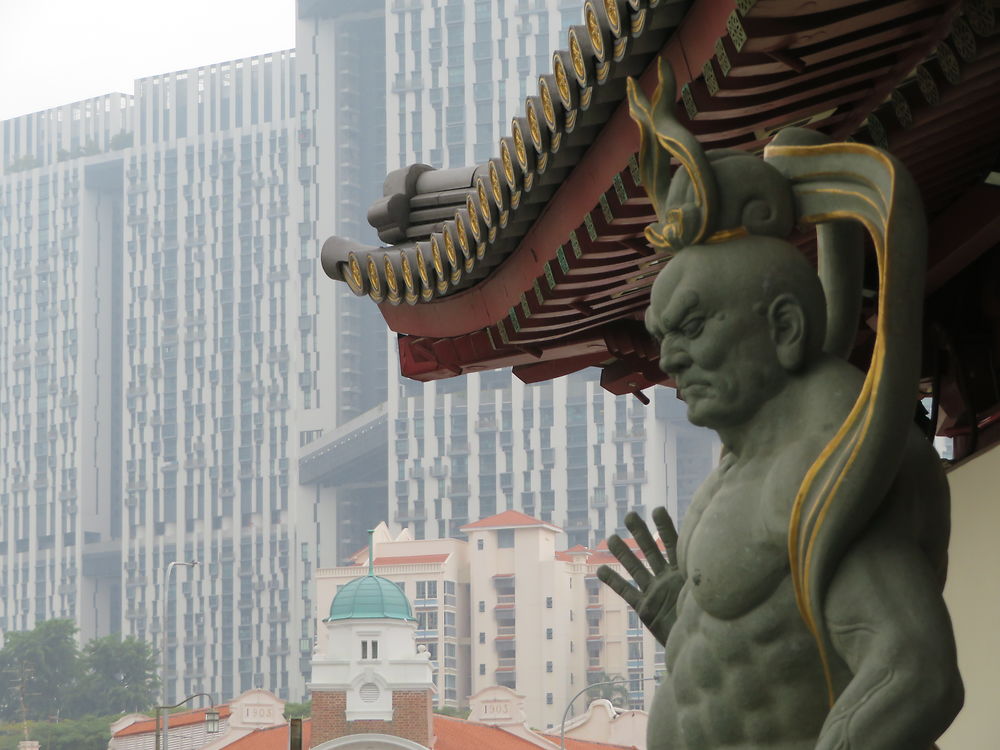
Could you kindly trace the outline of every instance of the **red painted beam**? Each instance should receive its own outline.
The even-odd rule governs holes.
[[[931,222],[929,229],[927,289],[928,294],[933,292],[992,247],[1000,242],[1000,188],[980,183],[973,187]]]
[[[835,139],[846,138],[859,127],[867,116],[886,99],[904,76],[916,67],[948,34],[951,28],[952,20],[957,13],[960,6],[959,0],[949,0],[935,28],[925,35],[921,43],[914,44],[909,54],[901,57],[895,68],[898,74],[885,77],[872,91],[867,98],[854,107],[853,116],[842,123],[831,134]]]
[[[629,116],[627,102],[622,102],[567,178],[548,202],[545,209],[511,255],[483,281],[465,291],[430,303],[396,307],[382,302],[380,309],[389,327],[397,332],[437,338],[456,336],[487,327],[506,316],[508,311],[544,272],[544,264],[554,258],[557,250],[579,226],[638,148],[638,130]],[[672,63],[679,88],[700,74],[702,65],[713,56],[715,40],[726,34],[726,20],[734,8],[733,0],[696,0],[661,54]],[[656,60],[639,79],[643,89],[650,94],[656,85]]]

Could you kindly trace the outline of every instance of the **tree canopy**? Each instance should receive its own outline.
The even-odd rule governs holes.
[[[58,619],[41,622],[31,631],[7,633],[5,645],[0,651],[0,719],[11,721],[63,719],[95,714],[116,714],[145,710],[154,703],[158,683],[155,654],[149,644],[131,637],[121,639],[119,634],[93,639],[80,650],[75,642],[76,626],[72,621]]]
[[[113,716],[89,716],[78,719],[40,722],[27,722],[27,731],[30,738],[40,742],[41,747],[45,750],[106,750],[110,736],[110,724],[119,717]],[[24,739],[24,725],[20,722],[14,723],[0,723],[0,750],[17,750],[18,742]]]

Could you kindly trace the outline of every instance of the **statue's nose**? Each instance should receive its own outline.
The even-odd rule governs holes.
[[[661,370],[668,375],[675,376],[685,371],[691,364],[690,356],[684,348],[666,339],[665,339],[661,346],[659,365]]]

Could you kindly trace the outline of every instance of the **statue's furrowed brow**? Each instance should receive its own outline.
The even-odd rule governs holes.
[[[675,330],[683,324],[686,316],[701,303],[699,296],[694,290],[685,290],[679,294],[675,294],[671,299],[664,310],[654,322],[657,335],[661,338],[667,333]]]

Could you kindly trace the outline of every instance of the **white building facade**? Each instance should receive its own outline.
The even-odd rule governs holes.
[[[534,385],[524,385],[506,370],[425,384],[402,384],[388,394],[394,437],[390,442],[390,511],[396,524],[409,527],[417,538],[460,535],[461,525],[507,510],[517,510],[558,525],[566,531],[570,545],[595,546],[609,534],[624,529],[624,515],[633,510],[645,515],[664,504],[675,519],[682,519],[696,488],[715,464],[719,444],[712,433],[691,426],[684,417],[685,409],[669,388],[654,389],[648,407],[632,397],[616,397],[600,387],[597,369]]]
[[[133,111],[133,97],[112,94],[2,122],[0,135],[3,175],[0,179],[0,332],[0,445],[5,459],[0,467],[0,632],[32,628],[37,620],[69,616],[94,635],[118,629],[121,609],[120,567],[113,552],[121,533],[121,431],[111,429],[110,416],[122,403],[121,361],[123,345],[123,251],[124,247],[122,166],[127,140],[119,135],[128,127]]]

